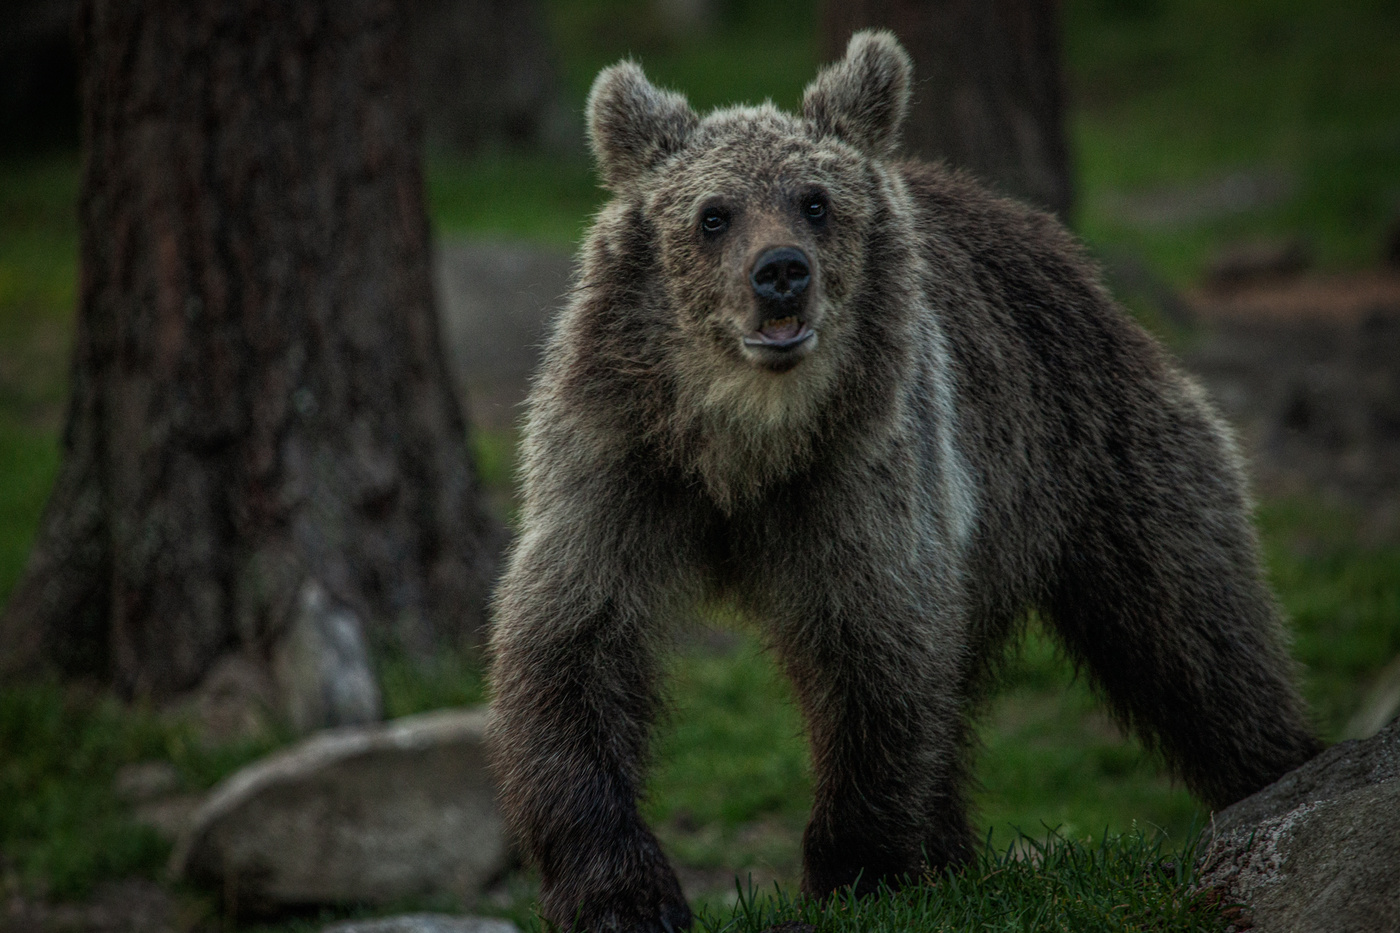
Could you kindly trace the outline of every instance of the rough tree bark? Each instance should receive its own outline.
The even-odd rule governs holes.
[[[55,666],[68,673],[108,677],[125,693],[163,699],[194,688],[224,656],[242,653],[268,666],[295,721],[306,727],[376,718],[380,708],[369,656],[385,644],[419,653],[473,639],[479,632],[501,531],[483,507],[466,445],[466,426],[446,377],[434,313],[417,127],[408,93],[405,19],[393,0],[148,0],[89,0],[80,14],[85,161],[80,199],[81,279],[72,386],[61,470],[24,575],[0,618],[0,671]]]
[[[1058,0],[826,0],[821,26],[826,60],[838,60],[852,31],[874,25],[894,30],[914,59],[916,78],[911,114],[904,133],[906,149],[925,159],[942,159],[968,170],[996,188],[1068,217],[1073,200],[1070,160],[1064,125],[1065,97],[1060,57]]]

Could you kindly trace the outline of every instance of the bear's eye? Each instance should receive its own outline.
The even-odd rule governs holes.
[[[715,235],[725,230],[729,224],[729,213],[720,208],[712,207],[704,210],[701,217],[701,228],[706,234]]]
[[[805,200],[803,209],[805,217],[814,224],[823,222],[826,218],[828,209],[825,199],[818,195],[813,195]]]

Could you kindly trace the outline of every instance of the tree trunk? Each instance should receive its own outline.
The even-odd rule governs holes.
[[[0,33],[0,128],[0,155],[37,152],[49,147],[77,148],[78,128],[77,62],[71,38],[78,0],[8,0]]]
[[[560,99],[558,73],[545,25],[545,12],[539,0],[409,0],[412,56],[418,98],[422,103],[427,141],[435,149],[467,154],[483,151],[537,148],[583,152],[581,126]]]
[[[253,657],[271,669],[294,721],[305,727],[377,718],[380,704],[368,656],[386,645],[418,653],[474,640],[480,631],[501,530],[484,509],[466,445],[466,426],[446,377],[434,312],[417,126],[410,103],[404,18],[392,0],[150,0],[89,0],[80,14],[85,157],[80,203],[81,261],[80,302],[63,464],[24,575],[0,620],[0,668],[11,672],[51,664],[68,673],[108,677],[125,693],[162,699],[190,690],[227,654]]]
[[[916,79],[910,118],[905,130],[906,149],[924,159],[943,160],[968,170],[992,186],[1068,217],[1073,198],[1069,153],[1064,126],[1064,87],[1060,60],[1057,0],[826,0],[823,17],[823,45],[828,61],[839,58],[852,31],[875,25],[893,30],[914,59]]]

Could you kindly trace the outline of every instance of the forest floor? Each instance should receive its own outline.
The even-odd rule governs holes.
[[[1314,495],[1354,508],[1361,519],[1363,533],[1376,540],[1400,536],[1400,266],[1348,274],[1293,276],[1225,289],[1200,289],[1189,299],[1200,315],[1203,333],[1186,343],[1184,362],[1205,381],[1218,405],[1242,434],[1259,489],[1267,496]]]

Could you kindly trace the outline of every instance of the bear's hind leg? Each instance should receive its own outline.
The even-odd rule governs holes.
[[[1064,552],[1046,610],[1072,657],[1089,671],[1121,719],[1162,752],[1197,797],[1217,809],[1253,793],[1314,756],[1322,748],[1309,725],[1275,604],[1263,581],[1243,495],[1230,495],[1229,482],[1216,483],[1213,498],[1208,483],[1172,488],[1142,483],[1123,495],[1123,508],[1092,510]]]

